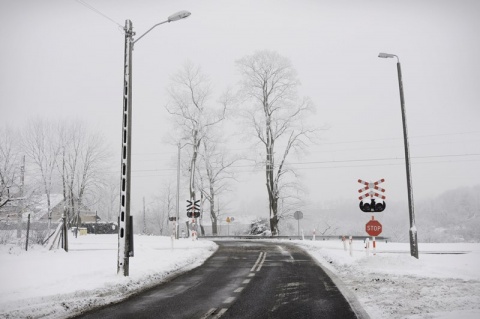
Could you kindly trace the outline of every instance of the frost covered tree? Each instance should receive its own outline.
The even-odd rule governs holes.
[[[15,131],[8,127],[0,127],[0,207],[9,200],[11,189],[19,187],[18,183],[18,179],[20,176],[21,156],[19,150],[19,140]]]
[[[35,168],[41,181],[42,188],[47,200],[47,204],[48,224],[50,229],[51,217],[51,195],[53,187],[54,179],[57,158],[60,152],[60,146],[58,142],[55,125],[52,121],[47,121],[40,118],[37,118],[32,120],[28,121],[26,128],[23,132],[22,145],[23,150]]]
[[[301,150],[311,142],[317,130],[305,125],[305,117],[312,110],[313,105],[309,98],[300,98],[296,92],[300,84],[295,70],[289,60],[275,52],[269,51],[260,51],[251,55],[247,55],[236,62],[242,78],[240,94],[246,109],[243,115],[247,120],[252,132],[264,149],[265,176],[269,202],[270,220],[270,228],[273,235],[278,235],[279,209],[279,202],[282,184],[287,181],[286,175],[294,171],[288,167],[287,159],[291,153]]]
[[[215,201],[217,196],[228,190],[229,183],[234,177],[233,173],[231,170],[232,165],[237,162],[240,158],[230,156],[225,149],[222,149],[218,138],[215,139],[207,135],[203,142],[203,148],[201,154],[201,160],[200,169],[201,173],[199,177],[200,181],[202,195],[205,197],[209,204],[210,219],[212,223],[212,235],[217,235],[218,231],[217,227],[218,223],[219,212],[215,210]]]
[[[180,70],[171,77],[171,83],[168,89],[170,100],[166,107],[167,111],[174,116],[178,133],[181,138],[186,139],[191,147],[189,170],[190,175],[189,182],[189,195],[192,200],[196,200],[196,191],[198,190],[195,184],[195,177],[197,165],[201,144],[207,133],[210,128],[224,119],[228,100],[228,94],[224,94],[217,102],[213,98],[211,80],[204,74],[199,67],[187,62]]]
[[[97,190],[104,185],[106,177],[105,170],[106,165],[110,156],[110,152],[103,139],[99,133],[90,133],[82,122],[69,122],[59,127],[60,149],[57,165],[62,180],[64,200],[67,205],[69,214],[68,218],[70,222],[75,224],[79,223],[80,215],[80,208],[87,202],[92,203],[98,200]]]

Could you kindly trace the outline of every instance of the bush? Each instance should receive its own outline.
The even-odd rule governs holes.
[[[256,219],[256,220],[252,222],[250,228],[249,235],[266,236],[271,236],[271,232],[269,226],[268,220],[266,219]]]

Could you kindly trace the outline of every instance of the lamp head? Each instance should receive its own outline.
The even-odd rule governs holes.
[[[397,57],[397,56],[393,54],[383,53],[379,53],[378,57],[381,58],[392,58]]]
[[[168,22],[176,21],[182,19],[189,17],[192,14],[189,11],[183,10],[169,16],[168,18]]]

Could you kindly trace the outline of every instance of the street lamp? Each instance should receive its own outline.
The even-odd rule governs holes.
[[[397,55],[385,53],[379,53],[378,58],[397,58],[397,66],[399,86],[400,97],[402,117],[403,126],[404,142],[405,155],[406,169],[407,185],[408,199],[409,210],[410,228],[409,232],[410,244],[410,251],[412,256],[418,259],[418,250],[417,231],[415,223],[414,207],[413,198],[413,193],[411,175],[409,149],[407,127],[406,121],[405,102],[404,98],[402,77],[400,61]]]
[[[122,136],[120,198],[118,250],[117,274],[129,275],[129,257],[133,257],[133,244],[131,239],[133,238],[133,230],[130,213],[130,197],[131,175],[131,149],[132,145],[131,141],[132,131],[132,57],[133,45],[154,28],[159,25],[169,22],[176,21],[188,17],[191,13],[187,11],[180,11],[168,17],[166,21],[161,22],[155,25],[134,41],[133,37],[134,35],[132,22],[126,19],[124,28],[125,34],[124,71],[123,105],[122,116]]]

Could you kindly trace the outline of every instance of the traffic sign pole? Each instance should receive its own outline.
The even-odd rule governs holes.
[[[294,217],[298,222],[297,229],[298,233],[298,237],[300,237],[300,229],[299,227],[300,223],[300,219],[304,218],[303,217],[303,213],[300,211],[295,211],[294,216]]]

